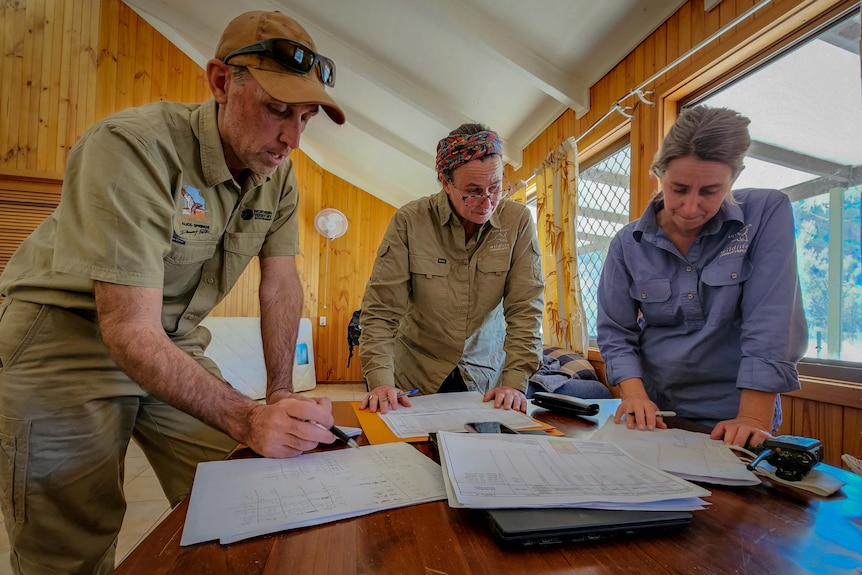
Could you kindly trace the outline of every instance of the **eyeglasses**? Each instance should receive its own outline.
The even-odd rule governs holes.
[[[279,38],[269,38],[240,48],[228,54],[223,60],[226,65],[234,57],[246,54],[264,54],[270,56],[276,63],[291,71],[301,74],[308,74],[317,63],[319,77],[325,85],[333,87],[335,82],[335,65],[332,60],[313,51],[307,47],[291,40]]]
[[[485,189],[486,193],[482,193],[470,192],[465,195],[450,179],[448,182],[450,186],[456,190],[464,203],[466,207],[478,207],[483,205],[486,200],[492,203],[498,202],[503,198],[508,196],[511,191],[511,187],[506,184],[505,188],[502,182],[493,185]]]

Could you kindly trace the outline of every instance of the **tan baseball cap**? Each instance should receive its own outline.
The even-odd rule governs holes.
[[[230,59],[230,65],[245,66],[260,85],[271,97],[289,104],[317,104],[323,107],[329,117],[338,124],[345,124],[345,114],[326,92],[316,68],[307,74],[300,74],[286,69],[266,54],[242,54]],[[232,52],[238,49],[262,40],[273,38],[283,38],[302,44],[316,53],[316,48],[311,38],[298,22],[279,11],[251,11],[242,14],[231,21],[225,29],[217,46],[215,58],[222,60]]]

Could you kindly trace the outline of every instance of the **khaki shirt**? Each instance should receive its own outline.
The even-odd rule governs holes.
[[[405,389],[418,388],[424,393],[434,393],[457,365],[469,389],[483,391],[503,384],[525,391],[530,377],[540,366],[541,352],[540,330],[543,310],[543,280],[538,242],[534,223],[526,206],[505,199],[485,225],[465,244],[465,230],[451,207],[444,191],[412,202],[396,211],[380,245],[362,303],[360,353],[363,372],[371,388],[389,384]]]
[[[93,281],[163,289],[162,324],[169,336],[188,334],[228,293],[253,256],[295,255],[298,251],[297,186],[290,159],[269,178],[250,173],[241,187],[232,177],[225,160],[216,120],[217,104],[212,99],[202,104],[157,103],[120,112],[95,124],[70,151],[59,206],[17,249],[0,279],[0,292],[14,299],[94,312]]]

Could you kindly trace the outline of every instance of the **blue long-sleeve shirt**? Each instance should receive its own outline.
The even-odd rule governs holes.
[[[606,366],[608,383],[615,385],[628,378],[641,378],[649,397],[662,409],[674,409],[678,415],[709,425],[737,416],[741,388],[780,394],[800,388],[796,366],[807,348],[807,332],[797,271],[793,216],[788,197],[778,190],[746,189],[733,192],[738,204],[724,203],[683,256],[657,224],[656,215],[663,207],[662,201],[650,203],[641,218],[625,226],[612,240],[598,289],[598,344]]]

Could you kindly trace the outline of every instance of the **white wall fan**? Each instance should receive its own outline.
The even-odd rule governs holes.
[[[340,237],[346,233],[348,226],[348,220],[344,213],[334,208],[324,208],[316,214],[314,221],[315,229],[322,235],[327,238],[327,243],[324,280],[324,291],[323,308],[327,309],[328,293],[328,280],[330,249],[329,243],[334,239]]]

